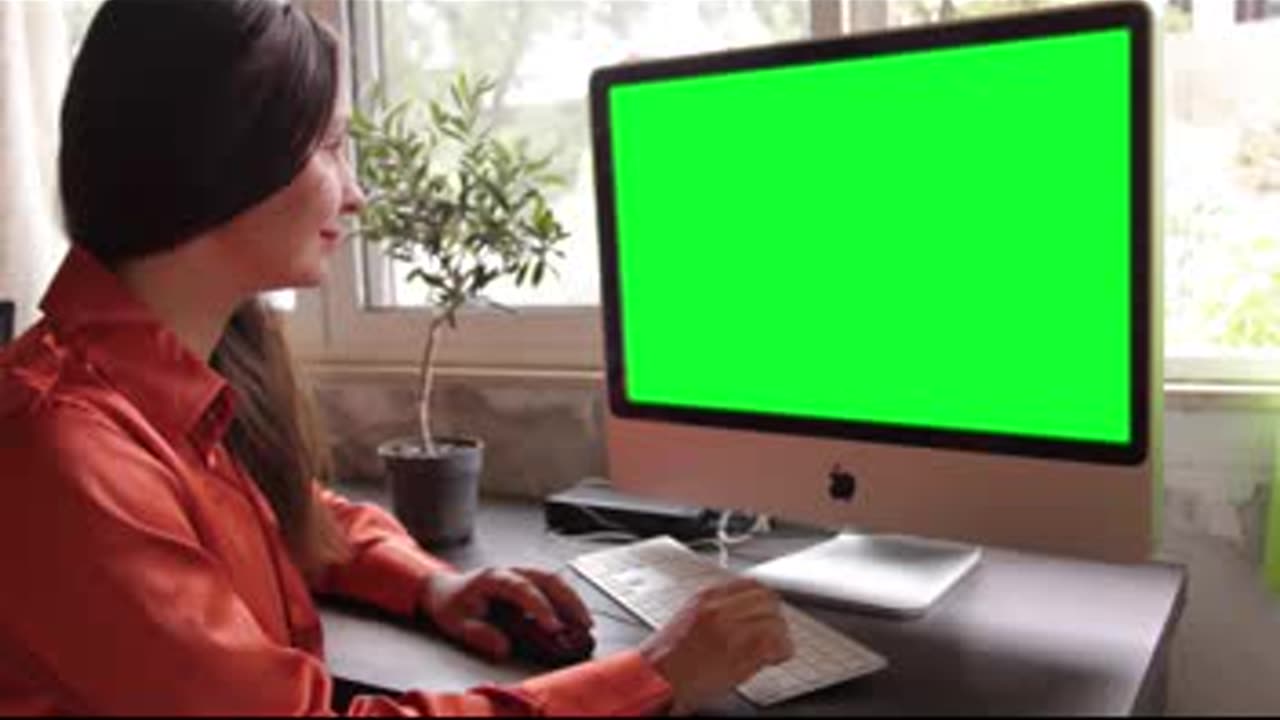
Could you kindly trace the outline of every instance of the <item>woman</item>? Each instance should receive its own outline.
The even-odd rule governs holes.
[[[62,108],[59,167],[65,226],[74,244],[42,302],[43,319],[0,355],[0,460],[7,499],[0,510],[0,713],[311,714],[331,711],[332,695],[312,593],[344,594],[406,616],[421,612],[446,636],[481,654],[501,659],[508,640],[481,620],[489,597],[515,602],[550,628],[560,615],[590,621],[578,597],[554,575],[533,570],[484,570],[461,575],[417,548],[392,518],[375,508],[352,504],[315,484],[330,471],[275,322],[254,297],[267,289],[317,285],[341,241],[340,221],[363,203],[344,154],[346,106],[338,91],[338,46],[333,34],[298,9],[269,0],[107,0],[95,17],[75,63]],[[345,710],[352,714],[643,713],[691,710],[791,652],[775,596],[754,583],[738,581],[700,595],[637,649],[507,687],[486,687],[467,693],[355,698]]]

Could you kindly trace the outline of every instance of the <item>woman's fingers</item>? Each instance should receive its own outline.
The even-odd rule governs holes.
[[[696,708],[753,676],[763,667],[786,660],[792,653],[788,630],[777,595],[756,581],[737,579],[703,590],[681,607],[673,619],[656,630],[638,649],[641,653],[668,682],[673,690],[675,707],[685,709]]]
[[[462,620],[458,629],[458,639],[466,646],[494,660],[503,660],[507,658],[510,652],[510,642],[502,632],[487,623],[473,619],[467,618]]]
[[[713,601],[713,607],[731,616],[743,619],[760,615],[778,615],[781,608],[781,600],[775,592],[759,584],[755,584],[740,589],[733,593],[721,595]]]
[[[592,627],[594,623],[589,610],[574,590],[557,575],[544,571],[531,568],[517,568],[513,571],[523,576],[535,584],[551,602],[561,615],[587,627]]]
[[[737,682],[748,680],[766,666],[775,665],[791,658],[793,651],[785,622],[778,618],[762,618],[741,625],[735,635],[734,651],[731,656]]]
[[[515,605],[533,618],[546,630],[554,632],[562,628],[562,624],[552,603],[534,583],[517,573],[507,570],[493,570],[487,572],[478,579],[472,591],[485,599],[498,598]]]

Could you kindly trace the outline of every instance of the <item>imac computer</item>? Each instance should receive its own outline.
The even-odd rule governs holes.
[[[614,487],[636,494],[756,512],[844,531],[831,540],[755,571],[785,591],[905,614],[921,613],[975,564],[984,545],[1125,563],[1150,559],[1158,471],[1159,348],[1153,188],[1152,16],[1143,2],[1125,2],[612,66],[593,72],[590,97],[601,260],[608,410],[605,425],[608,472]]]

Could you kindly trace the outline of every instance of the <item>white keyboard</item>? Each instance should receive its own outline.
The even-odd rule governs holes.
[[[736,574],[696,554],[674,540],[664,536],[587,554],[572,560],[571,567],[652,627],[657,627],[673,616],[686,599],[708,585]],[[783,615],[788,625],[795,652],[791,659],[779,665],[767,667],[736,688],[742,695],[757,705],[768,706],[877,671],[888,665],[884,658],[837,631],[784,603]]]

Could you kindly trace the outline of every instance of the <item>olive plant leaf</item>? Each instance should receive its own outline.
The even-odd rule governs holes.
[[[389,258],[408,267],[407,281],[425,286],[432,307],[420,370],[419,428],[427,453],[433,453],[428,412],[438,329],[458,327],[460,309],[471,304],[515,312],[487,296],[491,285],[506,278],[517,286],[539,285],[549,273],[557,273],[551,259],[565,257],[560,245],[567,236],[547,197],[564,183],[556,171],[556,154],[534,155],[530,150],[537,138],[504,136],[488,113],[497,83],[487,76],[455,75],[441,97],[388,99],[381,84],[369,88],[352,112],[349,133],[355,146],[357,179],[367,199],[358,219],[354,235]]]

